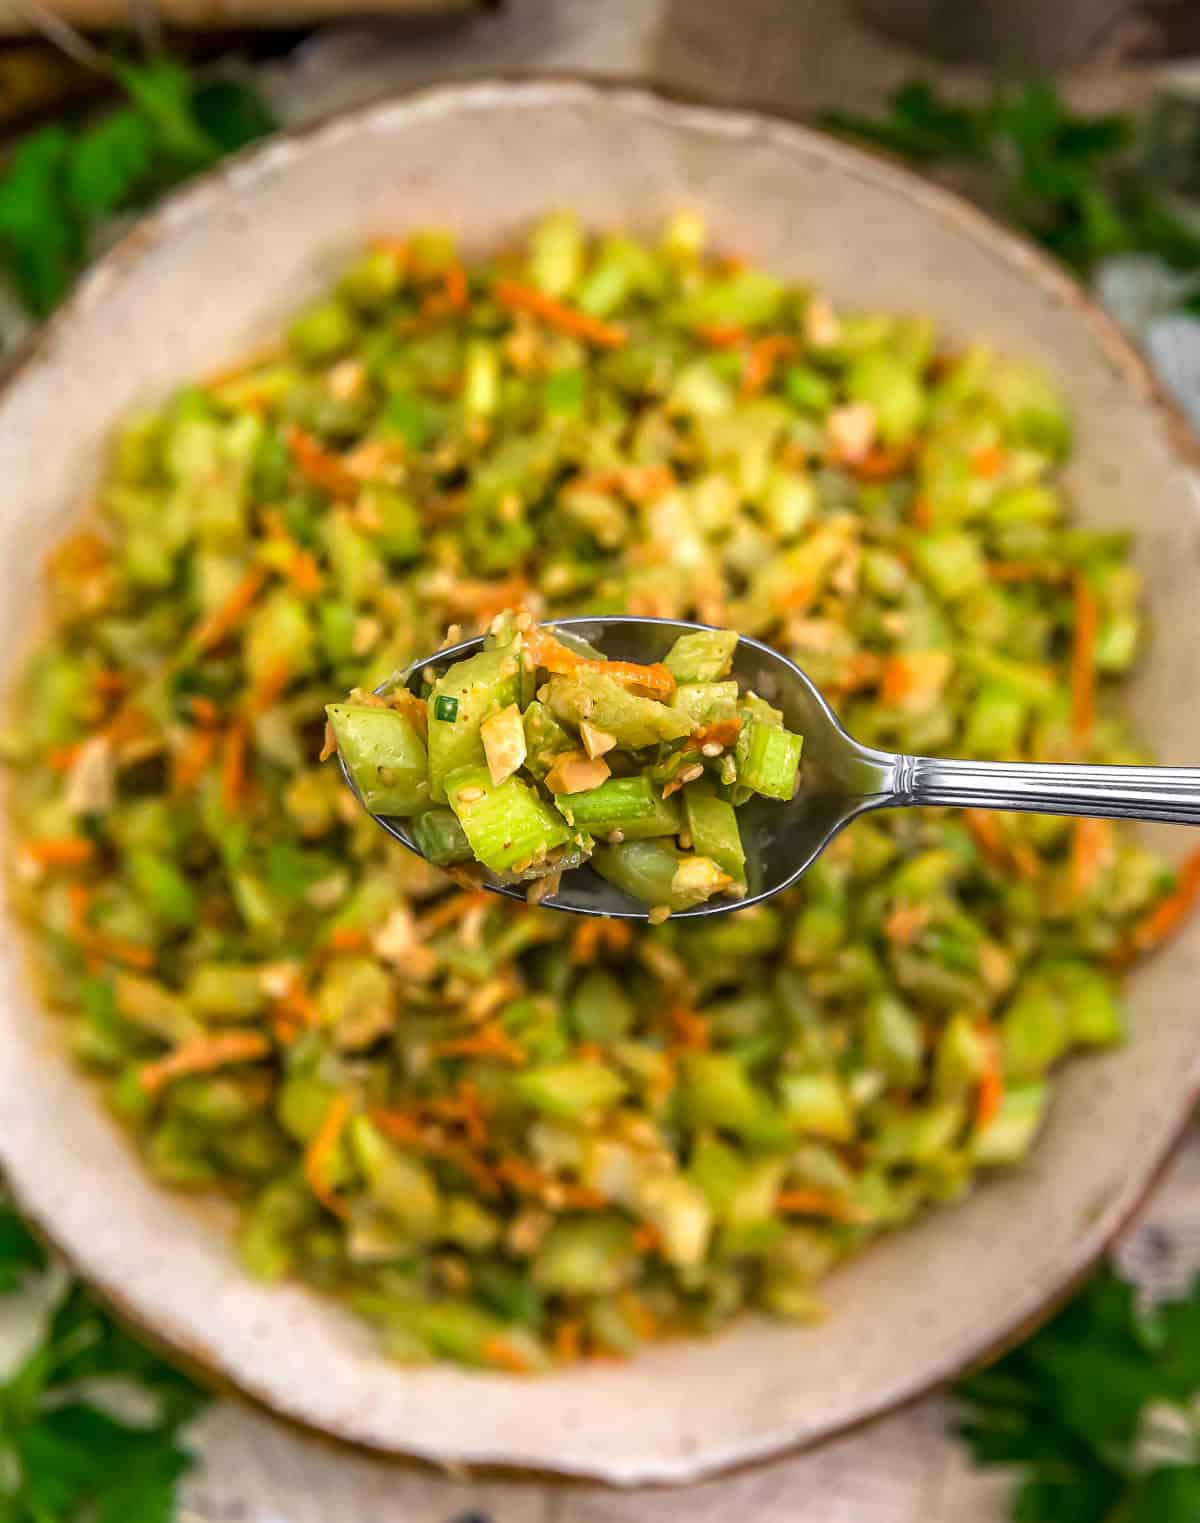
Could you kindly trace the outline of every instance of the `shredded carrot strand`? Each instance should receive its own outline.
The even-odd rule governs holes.
[[[769,335],[752,342],[747,353],[740,387],[742,398],[751,398],[760,394],[770,383],[777,363],[793,354],[796,348],[796,340],[784,335]]]
[[[334,951],[351,952],[357,952],[365,950],[369,947],[369,938],[363,930],[351,927],[336,927],[332,932],[329,938],[329,945]]]
[[[590,917],[581,921],[572,934],[570,958],[573,963],[589,963],[594,961],[602,945],[614,952],[621,952],[627,949],[632,939],[632,933],[627,922],[619,920],[610,920],[600,917]]]
[[[919,494],[914,497],[912,504],[912,522],[914,527],[924,532],[930,530],[934,527],[934,517],[932,501],[924,494]]]
[[[619,347],[627,341],[624,328],[609,324],[558,301],[535,288],[505,279],[497,282],[494,291],[497,301],[510,310],[528,313],[565,333],[602,347]]]
[[[318,596],[322,588],[322,578],[316,558],[309,550],[298,548],[288,564],[287,573],[288,577],[298,593],[306,599],[311,599]]]
[[[77,742],[54,748],[48,753],[47,764],[51,770],[60,773],[64,773],[70,770],[77,760],[82,750],[82,743]]]
[[[1074,608],[1074,637],[1071,656],[1072,734],[1077,743],[1085,745],[1092,735],[1095,715],[1096,678],[1095,652],[1098,624],[1097,602],[1084,573],[1076,572],[1073,578]]]
[[[471,1057],[492,1058],[518,1067],[528,1061],[526,1053],[514,1039],[497,1024],[487,1023],[476,1031],[460,1037],[446,1040],[436,1044],[434,1050],[437,1055],[452,1057]]]
[[[205,726],[217,726],[220,722],[220,712],[216,704],[208,697],[201,695],[192,697],[190,705],[193,715],[198,723]]]
[[[482,1357],[489,1363],[511,1374],[528,1374],[532,1372],[533,1367],[529,1360],[506,1339],[500,1335],[494,1335],[485,1339],[481,1346]]]
[[[200,623],[193,635],[193,643],[199,651],[206,651],[220,644],[232,633],[259,595],[267,579],[267,573],[264,567],[254,566],[246,572],[222,605]]]
[[[247,733],[244,721],[238,720],[226,731],[221,766],[221,797],[224,808],[231,814],[236,813],[243,802],[247,783]]]
[[[889,941],[898,946],[906,947],[912,944],[928,926],[931,911],[927,903],[899,905],[889,913],[884,922],[884,931]]]
[[[338,1094],[332,1099],[320,1126],[306,1149],[303,1164],[304,1176],[314,1197],[333,1214],[344,1219],[349,1215],[347,1206],[335,1193],[329,1178],[329,1172],[335,1151],[350,1114],[350,1100],[345,1094]]]
[[[748,335],[744,327],[735,323],[698,324],[693,330],[694,334],[705,343],[718,348],[735,348],[747,342]]]
[[[475,909],[485,907],[488,902],[488,893],[482,889],[478,891],[451,895],[441,900],[417,921],[417,932],[423,938],[427,938],[464,918]]]
[[[84,837],[45,837],[25,840],[20,847],[21,853],[41,867],[71,867],[80,866],[92,860],[95,854],[95,845]]]
[[[856,459],[845,462],[853,475],[859,480],[866,482],[874,482],[891,480],[903,472],[912,463],[914,448],[910,445],[890,447],[875,443],[865,454]],[[919,497],[916,501],[925,501]]]
[[[293,424],[287,431],[286,442],[294,460],[303,475],[314,484],[320,486],[336,498],[347,499],[357,496],[360,484],[337,455],[326,450],[310,435]]]
[[[281,654],[270,666],[256,685],[250,696],[250,711],[260,713],[273,706],[291,682],[292,673],[287,656]]]
[[[723,719],[712,721],[700,727],[687,739],[682,748],[685,752],[700,750],[707,745],[718,745],[724,748],[734,744],[740,732],[742,722],[739,716],[735,715]]]
[[[1200,849],[1187,857],[1179,869],[1176,887],[1132,928],[1121,951],[1122,960],[1143,955],[1161,944],[1178,928],[1191,912],[1200,896]]]
[[[1072,894],[1075,899],[1084,898],[1095,888],[1102,872],[1112,855],[1114,834],[1111,822],[1103,819],[1081,818],[1075,821],[1072,832],[1070,860],[1070,881]]]
[[[581,1322],[576,1318],[561,1318],[555,1325],[552,1337],[552,1351],[555,1362],[564,1364],[576,1362],[581,1357],[583,1338],[583,1330]]]
[[[783,1189],[776,1198],[776,1209],[783,1214],[796,1214],[826,1217],[843,1222],[853,1222],[862,1220],[862,1213],[854,1203],[830,1191],[807,1188]]]
[[[668,1017],[679,1047],[694,1050],[706,1050],[710,1045],[710,1035],[707,1023],[701,1014],[689,1006],[675,1003],[669,1010]]]
[[[633,1246],[638,1253],[645,1255],[656,1253],[661,1249],[663,1242],[662,1235],[656,1227],[649,1223],[642,1223],[635,1230],[633,1240]]]
[[[963,812],[964,823],[972,837],[993,865],[1003,865],[1005,858],[1005,845],[998,821],[992,812],[980,809],[968,809]]]
[[[253,1032],[227,1032],[214,1035],[205,1035],[184,1043],[166,1056],[143,1065],[137,1074],[143,1091],[154,1093],[175,1079],[193,1074],[213,1071],[224,1067],[265,1057],[272,1049],[264,1034]]]
[[[1006,452],[1000,446],[993,445],[976,448],[970,455],[970,470],[974,476],[984,479],[992,479],[1003,471],[1007,462]]]
[[[193,731],[181,750],[176,755],[173,767],[173,786],[176,793],[185,792],[196,786],[207,771],[214,757],[219,739],[219,730],[207,726]]]
[[[607,676],[629,688],[637,688],[656,697],[668,697],[675,689],[675,678],[661,662],[645,665],[631,662],[589,659],[571,650],[546,630],[535,625],[525,633],[525,648],[536,665],[557,674],[593,672]]]
[[[977,1029],[984,1040],[987,1057],[986,1067],[979,1080],[976,1108],[976,1127],[985,1127],[997,1114],[1003,1102],[1005,1090],[1002,1055],[999,1042],[993,1029],[985,1022],[980,1022]]]

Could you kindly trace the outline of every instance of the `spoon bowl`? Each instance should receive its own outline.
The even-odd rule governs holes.
[[[673,920],[725,914],[773,896],[796,881],[842,828],[859,814],[893,801],[898,758],[856,743],[846,732],[820,692],[802,670],[773,647],[742,635],[734,655],[731,677],[782,711],[786,726],[805,737],[799,788],[790,805],[755,797],[737,812],[746,855],[747,891],[741,898],[720,897],[672,915]],[[648,663],[661,660],[679,635],[709,630],[713,626],[676,620],[614,616],[566,618],[552,622],[555,634],[601,650],[611,659]],[[581,914],[647,920],[649,907],[609,883],[587,865],[564,873],[560,888],[540,901],[544,907]],[[401,685],[423,697],[425,677],[478,653],[485,643],[482,636],[446,648],[400,672],[375,691],[385,697]],[[528,883],[506,881],[480,867],[484,887],[516,899],[525,899]],[[407,819],[374,815],[383,829],[419,856]],[[342,774],[351,790],[357,792],[343,761]]]

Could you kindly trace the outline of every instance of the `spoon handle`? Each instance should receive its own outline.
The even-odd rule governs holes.
[[[984,762],[905,756],[897,759],[895,805],[931,805],[1140,820],[1200,825],[1200,768],[1181,768]]]

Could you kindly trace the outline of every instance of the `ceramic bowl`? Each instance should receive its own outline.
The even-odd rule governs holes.
[[[546,81],[447,88],[375,106],[273,142],[177,195],[111,252],[28,349],[0,398],[0,650],[19,649],[39,608],[38,562],[86,504],[113,420],[186,378],[216,369],[266,337],[369,236],[437,222],[458,228],[469,250],[512,239],[543,208],[573,205],[596,224],[650,227],[681,205],[703,212],[719,245],[815,283],[846,303],[931,312],[952,342],[975,337],[1048,366],[1072,401],[1079,442],[1069,481],[1085,523],[1134,527],[1157,633],[1132,695],[1138,722],[1164,762],[1200,762],[1200,617],[1196,595],[1198,533],[1183,432],[1133,352],[1075,286],[1044,258],[956,199],[897,168],[796,126],[750,113],[689,107],[630,90]],[[285,1415],[348,1440],[444,1462],[485,1462],[583,1475],[621,1484],[686,1481],[846,1429],[944,1381],[1040,1316],[1088,1266],[1146,1192],[1196,1100],[1200,1061],[1194,1014],[1200,975],[1200,921],[1133,976],[1130,1041],[1118,1051],[1071,1062],[1060,1077],[1047,1126],[1027,1165],[874,1247],[830,1279],[824,1323],[800,1329],[748,1317],[715,1340],[666,1343],[625,1364],[584,1364],[540,1379],[388,1364],[363,1326],[304,1288],[258,1285],[239,1269],[223,1223],[153,1185],[86,1085],[72,1072],[28,980],[15,930],[0,948],[0,1161],[21,1201],[88,1279],[161,1339]]]

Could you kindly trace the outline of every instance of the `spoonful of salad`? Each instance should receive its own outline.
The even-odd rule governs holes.
[[[527,612],[507,612],[496,617],[486,635],[440,650],[377,690],[328,707],[329,741],[358,800],[386,831],[427,860],[501,893],[572,912],[651,920],[724,913],[769,897],[795,882],[846,824],[863,812],[883,807],[933,805],[1200,824],[1200,769],[976,762],[897,755],[861,745],[849,736],[809,677],[777,650],[738,633],[681,621],[601,615],[538,625]]]

